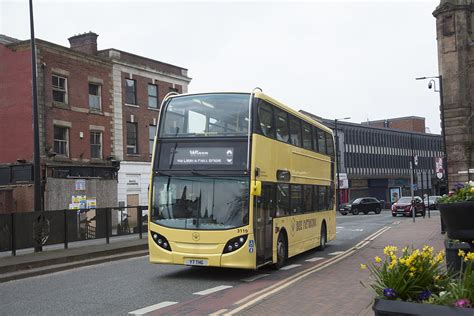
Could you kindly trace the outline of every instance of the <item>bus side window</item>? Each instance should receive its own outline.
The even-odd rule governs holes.
[[[259,105],[258,108],[258,115],[259,123],[258,125],[262,135],[273,138],[275,138],[275,133],[273,119],[274,119],[273,114],[273,106],[272,106],[268,103],[262,100],[261,100]]]
[[[334,183],[332,182],[330,187],[328,189],[328,207],[329,209],[333,209],[335,202],[335,198]]]
[[[314,187],[313,185],[313,197],[314,201],[313,202],[314,206],[314,210],[316,211],[320,211],[322,209],[320,201],[319,192],[319,186],[315,185]]]
[[[292,184],[290,187],[291,197],[290,204],[291,210],[290,215],[294,214],[298,214],[302,213],[303,202],[302,199],[302,185],[296,185]]]
[[[275,119],[276,135],[276,139],[284,142],[288,142],[289,140],[288,120],[288,116],[287,113],[279,109],[275,108]]]
[[[313,199],[312,186],[310,185],[304,185],[303,189],[304,189],[303,197],[304,209],[303,211],[306,213],[314,211],[313,206]]]
[[[319,152],[319,146],[317,129],[318,130],[316,127],[312,126],[312,130],[313,146],[313,151],[315,152]]]
[[[289,142],[293,145],[302,147],[301,146],[301,121],[297,118],[291,115],[290,118],[290,137],[291,141]]]
[[[284,216],[289,214],[289,184],[277,184],[277,189],[276,196],[277,198],[276,217],[279,217]]]
[[[304,122],[302,124],[302,129],[303,147],[306,149],[312,150],[313,147],[312,142],[312,134],[311,127],[308,123]]]
[[[327,133],[325,133],[326,137],[327,153],[328,155],[333,156],[334,156],[334,142],[332,137],[331,134]]]
[[[326,147],[326,141],[325,134],[322,130],[318,129],[317,130],[317,134],[318,150],[319,148],[318,152],[325,155],[327,154]]]
[[[328,205],[327,200],[327,187],[325,186],[319,186],[319,198],[320,210],[326,210]]]

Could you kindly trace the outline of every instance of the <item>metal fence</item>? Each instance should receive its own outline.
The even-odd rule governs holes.
[[[49,245],[64,244],[64,248],[68,249],[68,243],[78,241],[105,238],[108,244],[111,237],[133,234],[138,234],[141,240],[142,234],[148,230],[148,206],[129,206],[127,207],[103,208],[75,210],[64,210],[35,212],[0,214],[0,252],[11,251],[12,255],[16,255],[16,250],[30,248],[36,248]]]

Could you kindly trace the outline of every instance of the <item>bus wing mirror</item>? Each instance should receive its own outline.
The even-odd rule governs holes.
[[[252,181],[251,184],[251,195],[257,196],[261,196],[261,190],[262,186],[261,181]]]

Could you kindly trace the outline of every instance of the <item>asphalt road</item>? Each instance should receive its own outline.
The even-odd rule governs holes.
[[[163,302],[182,302],[197,299],[200,292],[217,287],[227,286],[231,287],[244,284],[250,284],[253,277],[282,278],[293,270],[274,271],[269,268],[263,268],[256,271],[161,265],[148,264],[148,257],[139,257],[45,275],[0,284],[0,315],[63,314],[77,315],[92,314],[125,314],[145,307]],[[325,251],[310,251],[289,260],[288,265],[301,267],[310,264],[307,260],[317,257],[328,257],[351,247],[370,234],[387,225],[413,219],[401,217],[394,218],[388,210],[380,214],[337,216],[337,239],[329,243]]]

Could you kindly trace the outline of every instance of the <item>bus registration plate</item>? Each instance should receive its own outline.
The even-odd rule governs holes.
[[[185,265],[198,266],[207,266],[209,265],[208,260],[204,259],[185,259],[184,263]]]

